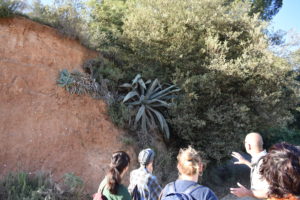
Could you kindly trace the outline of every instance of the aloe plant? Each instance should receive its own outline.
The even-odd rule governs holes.
[[[133,110],[135,117],[134,122],[135,126],[140,126],[143,132],[147,132],[148,128],[155,127],[159,127],[164,134],[167,139],[171,138],[170,137],[170,133],[168,125],[165,117],[161,111],[166,108],[169,108],[172,104],[168,102],[176,96],[173,94],[181,90],[174,85],[167,86],[169,87],[163,87],[156,78],[154,81],[149,80],[144,82],[140,74],[138,74],[132,81],[132,83],[126,83],[120,86],[122,87],[130,89],[130,90],[123,99],[123,103],[128,106],[128,108]]]

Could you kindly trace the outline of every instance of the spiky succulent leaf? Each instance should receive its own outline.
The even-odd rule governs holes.
[[[139,109],[136,116],[135,121],[136,124],[141,118],[144,113],[145,115],[145,107],[143,104]]]
[[[125,97],[124,96],[123,103],[127,101],[133,97],[138,96],[139,98],[139,95],[137,91],[133,91],[129,92]]]
[[[138,82],[140,86],[146,90],[146,86],[143,80],[141,79],[139,79]]]
[[[141,76],[142,75],[138,74],[136,76],[132,81],[132,85],[135,84],[137,84],[139,80],[140,78],[141,80]]]
[[[155,115],[157,119],[159,122],[161,130],[165,133],[166,138],[169,139],[170,133],[169,134],[169,129],[166,121],[163,115],[158,111],[150,107],[148,107]]]
[[[156,93],[154,93],[154,94],[149,97],[151,98],[159,98],[164,95],[176,92],[177,92],[181,89],[179,89],[174,85],[172,85]]]
[[[132,86],[132,85],[128,83],[125,83],[123,84],[119,87],[131,88]]]
[[[155,89],[156,88],[158,88],[156,87],[160,84],[159,83],[158,79],[155,79],[152,83],[150,87],[147,91],[146,96],[147,98],[151,97],[149,96],[152,95]]]
[[[170,137],[169,127],[165,118],[159,109],[164,108],[169,108],[172,104],[167,101],[175,97],[174,93],[180,90],[174,85],[172,85],[164,89],[162,87],[157,78],[153,81],[149,80],[145,83],[139,74],[132,80],[132,84],[126,83],[120,86],[122,87],[131,88],[131,91],[124,97],[123,101],[135,114],[135,118],[134,122],[135,126],[139,126],[143,132],[148,133],[147,128],[152,128],[159,127],[162,132],[164,133],[166,138],[169,139]]]

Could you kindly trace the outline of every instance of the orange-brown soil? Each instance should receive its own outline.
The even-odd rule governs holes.
[[[110,121],[106,111],[105,103],[87,96],[72,95],[56,85],[56,81],[59,70],[66,68],[70,71],[74,69],[81,70],[81,66],[84,60],[97,56],[96,52],[89,50],[81,45],[78,41],[69,39],[59,34],[54,29],[23,18],[10,18],[8,19],[0,19],[0,172],[2,176],[11,171],[20,170],[31,171],[50,171],[56,179],[62,177],[64,173],[72,172],[81,177],[85,183],[89,192],[95,191],[104,175],[112,152],[118,150],[126,148],[132,156],[134,151],[124,146],[120,140],[123,132],[115,127]]]

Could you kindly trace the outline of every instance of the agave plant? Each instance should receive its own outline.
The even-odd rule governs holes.
[[[166,108],[169,108],[172,104],[168,102],[176,96],[173,94],[181,90],[174,85],[167,86],[169,87],[163,87],[156,78],[154,81],[149,80],[144,82],[140,74],[138,74],[132,81],[132,83],[126,83],[120,86],[131,89],[124,98],[123,103],[128,106],[128,108],[134,111],[135,118],[134,122],[135,126],[139,125],[143,132],[147,132],[148,128],[159,127],[164,134],[167,139],[171,138],[168,125],[166,121],[165,117],[161,111]]]

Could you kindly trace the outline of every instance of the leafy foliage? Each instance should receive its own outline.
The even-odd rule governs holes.
[[[89,63],[84,70],[90,74],[91,80],[95,79],[101,87],[107,83],[106,91],[110,91],[108,100],[117,97],[117,87],[120,83],[127,82],[136,74],[141,73],[146,80],[157,78],[162,81],[174,83],[182,89],[180,97],[172,103],[176,104],[168,112],[168,125],[165,120],[159,120],[154,112],[142,105],[141,89],[137,90],[140,96],[134,95],[125,102],[126,106],[133,102],[140,102],[139,106],[131,105],[128,113],[134,113],[134,117],[130,120],[144,129],[153,125],[153,120],[145,123],[145,115],[150,119],[149,111],[154,117],[155,125],[167,131],[170,124],[177,142],[177,147],[188,144],[192,144],[201,151],[205,152],[208,159],[220,161],[228,156],[232,150],[238,149],[247,131],[256,131],[265,130],[275,126],[284,127],[293,120],[293,113],[299,101],[297,90],[299,83],[295,81],[292,65],[286,59],[276,56],[269,48],[269,43],[281,44],[281,34],[266,34],[267,21],[281,8],[280,0],[235,1],[213,0],[172,0],[168,1],[160,0],[127,0],[101,1],[91,0],[86,4],[88,12],[83,17],[88,36],[94,48],[101,50],[102,57]],[[114,103],[117,99],[108,101],[111,106],[110,110],[115,121],[124,117],[119,105]],[[166,118],[166,109],[162,107],[157,110]],[[144,83],[148,89],[152,85]],[[146,90],[140,83],[138,83],[141,88]],[[81,10],[76,7],[75,11]],[[106,79],[110,80],[103,83]]]
[[[252,6],[251,13],[259,13],[262,19],[267,20],[271,20],[279,11],[283,4],[283,0],[255,0],[253,1],[252,2]]]
[[[134,121],[135,125],[139,125],[141,127],[142,131],[146,133],[148,129],[153,129],[158,123],[160,128],[163,133],[168,140],[170,137],[170,133],[168,125],[164,115],[162,113],[164,108],[170,108],[171,104],[167,102],[175,97],[172,95],[180,90],[174,85],[169,86],[165,88],[161,85],[157,79],[153,81],[149,80],[144,82],[142,78],[139,74],[133,79],[131,84],[127,83],[120,86],[131,89],[124,98],[123,101],[128,107],[128,108],[133,110],[135,118]]]
[[[108,114],[110,117],[110,118],[114,124],[121,128],[129,128],[128,125],[130,119],[129,119],[130,114],[127,107],[123,104],[116,101],[115,102],[109,105],[108,110]]]
[[[262,136],[263,136],[265,143],[266,144],[264,144],[267,149],[273,145],[273,144],[281,142],[287,142],[295,145],[299,145],[300,143],[300,130],[298,129],[279,128],[271,128],[269,129],[264,131]]]
[[[20,13],[25,7],[25,6],[24,2],[16,0],[1,0],[0,3],[0,18],[11,17],[17,14],[21,14]]]
[[[83,187],[83,183],[79,178],[72,174],[66,174],[64,179],[65,183],[64,185],[53,182],[50,175],[45,173],[40,173],[32,174],[24,172],[20,172],[18,173],[12,173],[3,178],[0,182],[0,198],[10,200],[43,200],[47,199],[66,200],[72,200],[89,199],[88,195],[84,194]],[[64,186],[64,190],[61,190],[62,186]]]
[[[70,73],[65,69],[61,70],[60,75],[57,81],[57,84],[62,87],[66,88],[66,90],[72,94],[76,94],[80,95],[85,94],[89,94],[95,98],[100,98],[101,93],[100,92],[100,87],[99,83],[98,83],[87,74],[82,73],[78,71],[74,71]]]
[[[283,0],[248,0],[246,1],[250,4],[251,8],[248,13],[252,16],[252,15],[259,14],[260,18],[263,20],[270,20],[278,13],[282,6]],[[240,2],[244,1],[245,2],[244,0],[227,0],[227,3],[233,3],[238,1]]]
[[[62,34],[66,36],[71,38],[78,39],[84,44],[88,46],[89,44],[87,35],[87,29],[86,24],[84,18],[84,9],[85,11],[84,4],[79,0],[57,0],[51,5],[44,5],[38,0],[34,0],[32,8],[28,15],[32,19],[44,24],[54,27]]]
[[[181,0],[174,1],[150,0],[142,0],[137,4],[133,3],[128,7],[129,11],[124,20],[123,31],[123,40],[137,58],[148,63],[156,62],[162,68],[158,69],[182,89],[183,93],[171,110],[171,124],[174,131],[178,134],[180,141],[179,145],[193,144],[200,150],[204,151],[210,160],[221,160],[227,157],[231,151],[238,149],[247,131],[258,131],[270,127],[279,126],[284,127],[294,118],[290,111],[296,106],[297,96],[294,85],[297,85],[289,72],[292,68],[286,60],[278,57],[268,49],[269,41],[264,32],[267,24],[256,15],[250,16],[251,4],[237,1],[226,5],[220,0],[211,1],[207,0],[201,1],[193,0],[189,1]],[[147,67],[151,67],[150,63]]]
[[[101,1],[93,0],[87,1],[87,6],[90,10],[90,19],[88,23],[91,38],[91,44],[94,44],[94,47],[98,49],[105,47],[109,47],[117,45],[117,47],[119,42],[119,38],[122,33],[122,29],[123,21],[122,19],[126,10],[126,0],[112,0],[114,1],[106,0]]]

